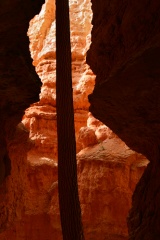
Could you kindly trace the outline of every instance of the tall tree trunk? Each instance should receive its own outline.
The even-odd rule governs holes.
[[[81,212],[78,193],[77,174],[76,149],[74,122],[73,97],[72,83],[71,66],[71,57],[70,34],[69,9],[69,5],[68,0],[57,0],[56,3],[56,58],[57,62],[56,71],[56,96],[57,118],[58,151],[58,179],[59,201],[61,222],[63,238],[65,240],[84,240],[81,219]]]

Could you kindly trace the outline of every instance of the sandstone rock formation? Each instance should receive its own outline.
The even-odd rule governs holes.
[[[160,7],[160,2],[155,0],[151,1],[144,0],[140,1],[114,1],[110,0],[104,1],[100,1],[92,0],[93,19],[92,42],[88,55],[87,61],[96,75],[96,84],[92,95],[89,97],[91,105],[90,110],[92,114],[112,129],[129,146],[133,149],[145,155],[152,163],[148,165],[148,168],[138,186],[134,194],[133,203],[133,208],[130,214],[129,226],[130,232],[130,239],[159,239],[160,235],[159,224],[160,220],[159,207],[159,180],[158,178],[160,166],[159,159],[160,153],[159,149],[160,117],[160,99],[159,95],[160,81],[160,17],[159,13]]]
[[[18,203],[16,200],[21,192],[15,183],[18,181],[18,171],[15,171],[15,175],[12,175],[12,168],[14,165],[14,160],[12,161],[9,153],[10,143],[14,136],[16,125],[20,122],[25,110],[32,102],[37,101],[41,83],[33,67],[28,48],[29,41],[26,35],[29,20],[39,11],[43,1],[35,0],[36,1],[27,0],[24,2],[16,0],[15,1],[3,0],[0,3],[0,36],[1,34],[0,43],[0,124],[1,128],[0,135],[0,231],[2,231],[14,220],[15,212],[18,211]],[[17,158],[17,163],[22,160]],[[12,209],[14,213],[11,215]]]
[[[0,173],[0,183],[4,180],[5,176],[6,176],[10,173],[10,169],[8,169],[8,165],[9,159],[7,147],[7,141],[8,135],[12,134],[15,130],[15,126],[20,122],[25,109],[32,103],[38,100],[38,94],[40,90],[40,80],[36,74],[31,62],[30,54],[28,48],[29,41],[26,35],[29,20],[39,11],[43,1],[36,0],[34,1],[28,0],[24,2],[16,0],[15,1],[5,0],[1,0],[0,5],[0,36],[1,34],[0,43],[0,124],[1,128],[0,141],[0,164],[1,168]]]
[[[31,107],[26,110],[22,122],[17,126],[16,131],[9,135],[7,142],[8,146],[9,156],[11,160],[11,174],[1,186],[1,198],[0,207],[1,211],[0,220],[1,227],[0,240],[15,240],[24,239],[39,240],[62,239],[59,216],[58,201],[57,178],[57,150],[56,127],[56,108],[55,75],[56,65],[55,60],[56,56],[55,45],[55,28],[54,1],[46,0],[39,15],[37,15],[31,20],[28,32],[30,43],[30,49],[33,60],[33,64],[42,82],[42,85],[39,102],[34,103]],[[93,91],[95,77],[86,62],[86,53],[89,47],[90,42],[91,20],[91,2],[88,0],[82,0],[76,1],[70,0],[71,15],[71,32],[73,71],[73,85],[75,116],[75,123],[77,143],[77,156],[78,168],[79,190],[82,212],[83,223],[86,240],[114,240],[127,239],[128,236],[126,219],[131,205],[131,197],[136,185],[149,161],[141,155],[131,150],[106,126],[92,116],[88,111],[89,104],[87,99],[89,94]],[[106,114],[110,112],[106,109]]]
[[[120,139],[113,137],[93,146],[93,145],[80,151],[77,156],[78,166],[79,189],[84,229],[86,239],[104,240],[107,239],[113,240],[124,239],[128,239],[126,219],[131,203],[131,197],[136,184],[144,170],[148,162],[143,157],[130,150]],[[62,240],[59,216],[57,184],[57,165],[53,158],[49,160],[47,158],[30,160],[27,155],[28,135],[26,132],[22,133],[23,129],[17,129],[16,138],[18,142],[12,142],[12,146],[10,154],[14,162],[12,172],[12,184],[8,182],[5,190],[8,191],[3,193],[7,197],[3,200],[8,204],[5,208],[8,218],[6,222],[13,221],[9,229],[0,233],[0,240],[6,240],[28,239],[35,240],[49,240],[52,238],[58,240]],[[21,155],[21,159],[18,157]],[[18,174],[19,178],[16,177]]]

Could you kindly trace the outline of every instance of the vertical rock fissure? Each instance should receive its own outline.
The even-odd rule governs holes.
[[[63,240],[79,240],[84,239],[83,235],[81,219],[81,212],[78,193],[77,174],[76,149],[74,123],[73,96],[72,86],[71,65],[71,55],[69,17],[69,5],[68,0],[58,0],[56,3],[56,61],[57,59],[56,68],[56,96],[57,118],[58,151],[58,179],[59,201],[61,221]]]

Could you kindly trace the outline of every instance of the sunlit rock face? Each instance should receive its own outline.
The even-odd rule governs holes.
[[[51,0],[46,0],[39,15],[36,15],[30,22],[28,33],[30,41],[30,50],[34,65],[42,83],[39,101],[33,104],[26,110],[21,123],[17,126],[16,130],[8,141],[9,156],[10,156],[12,163],[11,173],[1,187],[3,201],[0,205],[3,211],[0,217],[2,228],[0,235],[0,240],[15,240],[20,239],[24,240],[28,239],[35,240],[49,240],[52,238],[56,240],[62,240],[58,202],[57,173],[57,146],[56,123],[56,96],[55,87],[56,61],[55,38],[55,3]],[[92,15],[90,1],[86,0],[70,1],[71,39],[72,57],[73,95],[74,101],[75,123],[77,146],[78,180],[84,232],[86,240],[126,240],[128,237],[127,224],[126,220],[131,204],[131,197],[136,185],[148,163],[147,159],[131,150],[113,133],[111,129],[95,118],[88,111],[88,96],[93,90],[95,77],[88,65],[86,63],[86,53],[89,48],[90,42],[91,23]]]
[[[84,231],[86,239],[105,240],[105,239],[112,240],[128,239],[126,219],[131,203],[131,199],[135,186],[143,172],[148,162],[144,157],[130,150],[119,138],[115,138],[114,135],[108,134],[107,138],[98,144],[95,144],[83,149],[77,154],[79,191],[82,213]],[[10,155],[13,162],[12,173],[11,177],[6,184],[4,195],[6,204],[4,210],[9,212],[6,216],[4,212],[4,217],[8,217],[7,221],[12,221],[11,226],[0,234],[0,240],[13,240],[29,238],[33,240],[48,240],[52,237],[58,240],[62,240],[59,214],[58,199],[57,164],[54,159],[42,158],[38,158],[28,159],[28,152],[31,147],[28,138],[28,134],[19,126],[15,136],[16,140],[12,142],[10,149]]]
[[[42,86],[40,96],[40,101],[34,106],[26,111],[23,122],[28,129],[30,129],[31,139],[36,139],[36,153],[38,147],[40,152],[45,152],[45,154],[55,152],[57,148],[56,143],[56,91],[55,86],[56,76],[55,78],[56,70],[55,27],[55,5],[54,1],[46,1],[46,3],[42,8],[40,14],[36,16],[30,23],[28,34],[30,41],[30,47],[31,55],[33,59],[33,63],[42,82]],[[73,91],[74,99],[75,125],[76,135],[81,127],[85,125],[87,120],[89,103],[88,102],[88,94],[92,92],[94,84],[95,77],[86,63],[86,52],[89,48],[91,27],[91,20],[92,16],[91,11],[91,5],[90,1],[70,1],[71,15],[70,13],[71,31],[72,59],[72,69]],[[37,137],[36,136],[37,131],[33,127],[38,124],[39,121],[40,130],[41,134]],[[81,148],[80,144],[77,144],[77,152]],[[53,125],[51,127],[47,124]],[[48,128],[48,134],[46,131]],[[51,119],[44,120],[48,118]]]
[[[92,42],[87,58],[87,62],[96,75],[96,83],[93,93],[89,98],[91,105],[90,110],[94,116],[111,128],[129,147],[145,155],[151,161],[134,194],[133,201],[133,207],[130,213],[129,222],[129,234],[130,239],[135,240],[160,239],[160,229],[159,225],[160,219],[160,214],[158,209],[160,209],[160,194],[159,190],[160,158],[160,94],[159,96],[160,83],[160,16],[159,12],[160,8],[160,2],[155,0],[151,1],[146,0],[138,1],[132,1],[92,0],[93,19]]]

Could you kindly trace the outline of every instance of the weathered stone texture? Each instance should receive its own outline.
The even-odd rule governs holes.
[[[86,148],[79,152],[77,156],[78,166],[78,176],[79,190],[82,212],[84,231],[86,239],[105,240],[105,239],[114,240],[122,239],[126,240],[128,235],[126,220],[131,203],[131,197],[135,187],[148,162],[144,157],[130,150],[120,139],[113,136],[105,139],[104,141]],[[31,159],[31,154],[28,155],[29,149],[32,149],[33,142],[28,138],[28,133],[21,123],[17,128],[14,138],[10,143],[10,156],[12,160],[12,170],[11,175],[1,187],[1,196],[3,200],[4,211],[0,218],[1,222],[1,227],[0,240],[6,240],[10,239],[13,240],[30,238],[32,240],[48,240],[52,237],[58,240],[62,240],[59,213],[58,201],[57,164],[52,153],[51,158],[37,156],[33,154]],[[4,229],[8,226],[8,230]]]
[[[15,132],[8,131],[7,140],[7,144],[10,158],[12,162],[11,174],[1,186],[1,196],[0,207],[1,211],[0,220],[1,227],[0,240],[39,240],[62,239],[59,215],[58,200],[57,177],[57,147],[56,124],[56,104],[55,81],[56,60],[55,41],[55,28],[54,1],[50,0],[46,0],[40,13],[31,20],[28,34],[30,41],[30,49],[33,60],[33,64],[42,82],[42,86],[39,100],[26,110],[21,123],[17,127]],[[75,124],[77,143],[77,153],[79,192],[81,204],[84,229],[86,240],[126,240],[128,236],[126,219],[131,205],[131,197],[136,185],[148,163],[147,159],[128,148],[125,143],[120,140],[112,130],[94,117],[88,111],[88,96],[93,90],[95,77],[86,62],[86,53],[89,47],[90,41],[90,32],[92,27],[90,22],[92,17],[91,10],[91,2],[88,0],[71,0],[70,4],[72,59],[74,104],[75,114]],[[99,59],[99,53],[104,54],[93,49],[96,41],[100,41],[95,37],[96,33],[95,26],[101,23],[101,17],[105,11],[112,15],[119,10],[123,12],[126,3],[124,2],[122,6],[118,3],[116,9],[113,0],[111,5],[101,9],[103,2],[99,1],[97,5],[95,0],[92,8],[96,10],[93,20],[94,27],[93,32],[93,43],[91,49],[96,55],[90,52],[90,62],[93,55],[93,62],[96,58],[97,63],[92,62],[91,65],[96,74],[98,80],[100,67],[105,67],[102,72],[108,71],[104,57]],[[107,35],[103,38],[109,40],[113,39],[114,53],[121,52],[121,42],[119,49],[115,47],[117,43],[117,38],[114,39],[112,32],[117,31],[113,26],[108,33],[103,27],[100,32]],[[114,59],[113,66],[119,66],[123,60],[120,55],[118,63]],[[110,114],[110,108],[105,108],[105,115],[112,118]],[[123,116],[126,110],[122,109],[117,111]],[[12,122],[7,124],[7,129],[11,129]],[[99,111],[106,105],[98,105]],[[100,59],[102,60],[102,66],[98,65]],[[120,19],[117,17],[117,24],[120,24]],[[124,122],[119,123],[117,118],[118,127]],[[101,93],[105,95],[105,88]],[[109,91],[112,93],[112,87]],[[132,142],[132,134],[130,137]]]
[[[0,139],[0,164],[1,168],[0,173],[0,183],[4,180],[5,176],[9,174],[9,171],[7,169],[7,163],[6,158],[9,159],[8,154],[7,143],[6,143],[8,135],[15,130],[16,125],[20,122],[26,108],[32,103],[38,100],[38,96],[40,89],[41,84],[39,79],[32,64],[32,63],[28,47],[29,43],[29,40],[26,35],[29,20],[39,11],[43,1],[41,0],[40,1],[36,0],[34,2],[30,0],[25,1],[21,1],[1,0],[0,3],[0,124],[1,128]]]
[[[155,0],[151,1],[146,0],[138,1],[132,1],[92,0],[93,19],[92,42],[87,58],[87,62],[96,75],[96,84],[93,93],[89,98],[91,105],[90,110],[94,116],[111,128],[129,147],[145,155],[152,162],[148,167],[143,177],[137,187],[133,199],[133,207],[131,211],[128,224],[129,224],[130,239],[134,240],[149,239],[154,240],[160,238],[159,225],[160,220],[158,208],[159,208],[159,190],[158,192],[159,180],[158,176],[160,165],[159,161],[160,157],[160,152],[159,148],[160,142],[160,97],[159,93],[160,87],[160,12],[160,2]]]

